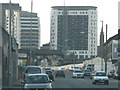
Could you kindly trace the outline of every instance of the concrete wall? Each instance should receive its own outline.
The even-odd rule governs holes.
[[[2,89],[2,31],[0,26],[0,90]]]
[[[1,14],[2,10],[2,5],[0,3],[0,90],[2,89],[2,26],[1,28],[2,24],[2,12]]]

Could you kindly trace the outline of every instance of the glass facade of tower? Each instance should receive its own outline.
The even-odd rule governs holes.
[[[66,38],[67,42],[66,42],[67,44],[67,49],[72,50],[88,50],[88,34],[87,36],[88,30],[88,15],[68,15],[67,18],[68,16],[67,22],[67,35],[66,33],[67,37],[66,35],[67,40]],[[65,32],[66,30],[64,28],[63,17],[64,19],[63,15],[59,15],[58,18],[58,27],[57,25],[58,29],[57,37],[58,39],[57,38],[58,43],[58,47],[60,47],[57,49],[61,48],[63,48],[59,46],[64,45],[65,35],[64,31]]]

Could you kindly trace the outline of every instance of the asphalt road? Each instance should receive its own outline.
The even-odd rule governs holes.
[[[100,84],[94,85],[96,84],[92,84],[92,78],[91,80],[89,76],[88,78],[88,76],[83,79],[81,78],[72,78],[72,72],[66,72],[66,78],[60,77],[55,78],[55,81],[52,82],[52,87],[55,88],[120,88],[120,81],[113,79],[110,78],[109,81],[109,85]]]

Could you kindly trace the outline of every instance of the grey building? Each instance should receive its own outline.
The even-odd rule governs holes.
[[[14,36],[17,41],[18,44],[19,42],[19,38],[20,38],[19,34],[20,30],[20,25],[19,27],[20,23],[19,22],[20,16],[21,6],[20,8],[19,4],[11,3],[12,4],[6,3],[0,3],[0,4],[2,8],[1,10],[2,14],[2,26],[9,34],[10,32],[10,9],[11,11],[11,36],[12,34],[13,38]]]
[[[97,7],[91,6],[53,6],[51,12],[51,23],[50,40],[50,46],[52,50],[67,50],[67,54],[74,53],[78,58],[79,59],[91,58],[97,56]]]
[[[105,59],[103,60],[107,60],[108,62],[112,62],[113,64],[117,62],[118,60],[118,42],[119,44],[118,39],[118,34],[117,34],[113,36],[108,39],[107,42],[104,43],[102,47],[103,47],[103,50],[101,51],[102,55],[101,57]]]
[[[10,41],[9,40],[10,36],[7,32],[7,31],[0,27],[0,38],[1,36],[0,40],[1,44],[0,49],[1,54],[0,55],[1,55],[0,60],[1,63],[0,64],[1,70],[0,71],[3,73],[0,73],[0,78],[1,80],[0,80],[2,84],[2,88],[4,88],[9,87],[10,83],[12,86],[16,81],[17,79],[18,81],[18,60],[17,62],[18,58],[18,44],[17,44],[15,39],[12,39],[11,54],[8,52],[10,51],[9,45]],[[11,59],[10,60],[10,55],[11,55]],[[2,76],[2,79],[1,78]]]
[[[18,66],[17,68],[18,62],[17,63],[18,58],[17,56],[18,52],[18,45],[16,41],[17,39],[19,24],[17,21],[18,21],[19,16],[18,16],[21,9],[22,8],[18,5],[20,4],[15,4],[11,3],[11,5],[8,3],[0,3],[0,56],[1,54],[0,59],[1,64],[0,62],[1,71],[0,69],[1,73],[0,74],[0,85],[2,82],[2,88],[12,86],[14,82],[18,79]],[[10,13],[11,15],[11,24],[10,21]],[[11,38],[11,45],[11,46],[10,46],[10,38]],[[10,47],[11,47],[11,49],[12,50],[10,50],[9,46]],[[11,32],[11,36],[12,37],[10,37],[10,34]],[[10,51],[12,52],[10,54]],[[11,31],[10,29],[11,26]],[[10,12],[11,10],[11,14]],[[2,80],[1,78],[2,76]],[[1,89],[1,85],[0,87]]]
[[[20,26],[21,24],[20,29],[21,27],[20,36],[20,48],[23,49],[23,48],[30,49],[31,48],[40,49],[40,29],[39,16],[38,18],[37,13],[33,13],[25,11],[21,11],[20,16]]]

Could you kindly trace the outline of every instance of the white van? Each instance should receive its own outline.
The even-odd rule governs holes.
[[[34,66],[30,65],[32,66],[28,66],[25,68],[24,75],[24,79],[30,74],[34,74],[45,73],[45,68],[40,66]]]

